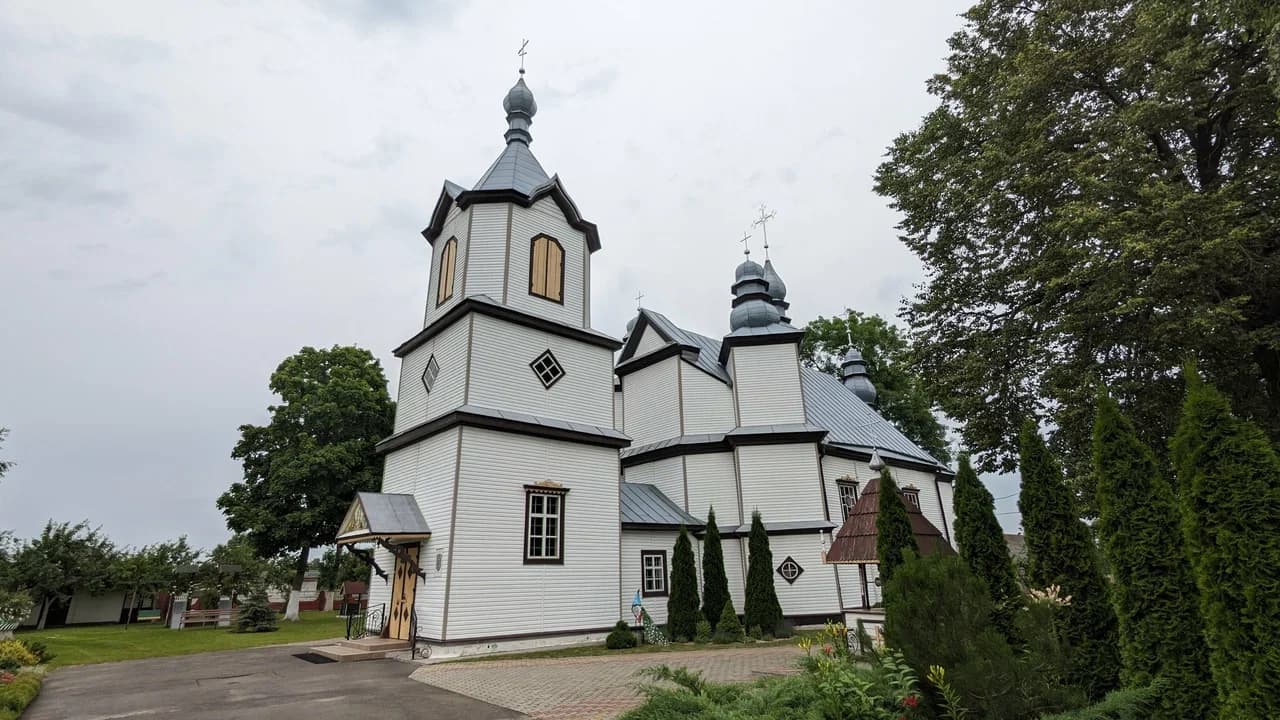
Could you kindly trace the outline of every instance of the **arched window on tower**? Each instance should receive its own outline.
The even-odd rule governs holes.
[[[530,294],[563,304],[564,262],[564,251],[559,242],[548,236],[540,235],[533,238],[531,245],[530,268]]]
[[[437,280],[437,307],[452,298],[454,292],[457,246],[457,238],[451,237],[444,245],[440,252],[439,272]]]

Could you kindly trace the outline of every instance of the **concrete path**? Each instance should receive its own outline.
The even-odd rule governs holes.
[[[423,683],[519,711],[537,720],[601,720],[613,717],[640,703],[634,687],[639,678],[635,675],[641,668],[661,664],[703,671],[705,679],[718,682],[742,682],[769,675],[797,672],[796,663],[802,652],[792,644],[699,651],[626,654],[554,659],[500,660],[429,665],[414,671],[412,678]]]
[[[256,649],[60,668],[50,674],[37,701],[23,714],[23,720],[94,720],[171,718],[185,720],[358,720],[366,718],[417,718],[445,720],[504,720],[521,718],[518,713],[408,679],[414,666],[392,660],[345,663],[311,664],[292,655],[309,651],[306,646],[291,645]]]

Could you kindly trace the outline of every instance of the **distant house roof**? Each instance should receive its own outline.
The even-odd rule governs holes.
[[[844,523],[836,533],[826,557],[826,562],[836,564],[878,564],[877,541],[877,526],[879,495],[879,477],[870,481],[853,507]],[[925,517],[919,508],[900,499],[904,503],[916,542],[921,554],[939,553],[954,556],[954,551],[938,529]]]
[[[705,524],[686,512],[653,485],[636,483],[621,482],[620,521],[623,527],[650,527],[654,528],[667,527],[674,529],[682,525],[690,529],[701,529]]]
[[[867,452],[878,449],[882,457],[891,462],[896,459],[934,466],[940,471],[950,472],[943,464],[919,447],[833,376],[811,368],[801,367],[801,375],[807,423],[828,431],[824,444]],[[622,362],[630,361],[638,348],[639,335],[645,326],[652,327],[669,343],[674,343],[688,350],[680,355],[684,361],[727,384],[732,382],[724,366],[720,364],[721,341],[679,327],[660,313],[644,307],[622,352]],[[796,332],[795,328],[778,326],[777,332]],[[642,448],[634,448],[631,453],[636,454]]]

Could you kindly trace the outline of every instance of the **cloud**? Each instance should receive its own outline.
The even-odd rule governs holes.
[[[32,122],[57,128],[90,140],[114,140],[132,134],[137,126],[137,114],[131,109],[147,103],[139,96],[125,98],[105,87],[103,82],[95,78],[83,76],[72,81],[63,94],[46,87],[24,87],[0,77],[0,109]]]
[[[363,31],[404,28],[420,24],[425,20],[448,21],[456,11],[459,3],[447,0],[310,0],[309,4],[315,9],[336,20],[347,23]]]
[[[97,291],[116,294],[129,294],[143,289],[166,278],[168,274],[164,271],[155,271],[144,276],[125,278],[97,285],[92,288]]]
[[[128,201],[129,195],[121,191],[101,187],[97,179],[105,173],[106,166],[99,163],[81,163],[56,172],[45,172],[29,178],[22,182],[20,187],[24,195],[32,200],[53,204],[77,206],[107,204],[122,204]]]
[[[563,89],[552,86],[538,89],[538,95],[544,104],[556,105],[565,100],[588,100],[607,94],[616,84],[620,73],[617,67],[605,67],[597,70],[587,75],[571,85],[568,89]]]

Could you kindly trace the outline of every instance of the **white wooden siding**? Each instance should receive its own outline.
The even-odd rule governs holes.
[[[955,515],[953,497],[953,484],[949,482],[938,482],[935,480],[938,491],[941,496],[943,509],[945,514],[946,528],[944,532],[950,539],[951,544],[955,549],[956,545],[954,535],[954,529],[952,525]]]
[[[641,336],[633,357],[638,357],[658,349],[664,347],[667,343],[652,326],[646,326]]]
[[[817,457],[813,442],[781,445],[750,445],[737,448],[744,522],[749,522],[753,510],[759,509],[766,524],[779,522],[824,519],[823,507],[818,474]]]
[[[582,261],[586,236],[570,227],[553,199],[546,197],[528,208],[512,205],[511,245],[508,272],[507,304],[518,309],[579,327],[584,327],[585,277],[585,265]],[[563,304],[529,294],[531,241],[538,234],[545,234],[557,239],[564,251],[564,283]]]
[[[613,427],[621,431],[623,422],[623,396],[621,392],[615,392],[613,395],[613,414],[614,422]]]
[[[501,303],[505,270],[509,209],[506,204],[477,204],[468,209],[473,215],[470,226],[469,241],[470,246],[467,265],[465,291],[468,296],[485,295]]]
[[[862,607],[862,589],[861,578],[858,566],[853,564],[831,565],[837,570],[840,582],[841,594],[845,609],[854,609]],[[873,583],[878,575],[878,568],[874,565],[868,565],[866,569],[868,584],[868,594],[870,603],[873,607],[881,602],[880,588]]]
[[[769,537],[773,569],[771,574],[784,615],[838,614],[841,609],[837,593],[837,579],[832,565],[823,564],[821,560],[821,546],[818,531],[811,534],[794,534],[773,536]],[[775,569],[789,556],[804,570],[793,584],[789,584]]]
[[[634,483],[652,484],[677,505],[685,507],[684,474],[682,459],[678,456],[627,467],[623,470],[625,481]]]
[[[828,508],[830,513],[830,520],[838,525],[843,523],[844,518],[841,509],[837,481],[848,475],[857,483],[859,498],[869,479],[875,476],[870,470],[866,463],[847,458],[826,455],[822,459],[824,486],[827,497]]]
[[[805,418],[799,376],[796,345],[792,342],[774,345],[745,346],[732,349],[740,425],[746,426],[805,422]]]
[[[616,450],[473,428],[463,428],[461,473],[459,487],[447,633],[447,641],[502,635],[606,628],[618,620],[619,563],[618,488],[618,456]],[[568,492],[565,502],[563,565],[527,565],[523,564],[525,485],[545,480],[561,483]]]
[[[634,625],[631,604],[637,590],[643,588],[642,576],[641,551],[665,551],[667,559],[667,579],[669,591],[670,575],[675,543],[678,533],[673,531],[623,530],[621,544],[621,568],[622,578],[619,609],[619,617]],[[667,621],[667,596],[645,597],[641,596],[642,602],[655,623],[661,624]],[[700,561],[701,548],[696,539],[692,538],[695,557],[695,567]],[[701,594],[701,586],[699,578],[699,597]]]
[[[725,432],[735,427],[735,419],[732,389],[727,385],[682,361],[680,365],[682,400],[682,411],[684,415],[684,434],[716,433]]]
[[[394,430],[400,432],[452,410],[463,404],[467,373],[466,352],[469,321],[465,317],[402,358]],[[431,393],[426,392],[422,377],[429,359],[434,354],[440,369]]]
[[[472,341],[469,404],[477,405],[608,427],[613,425],[613,356],[610,350],[488,316],[475,314]],[[545,388],[529,364],[549,348],[564,370],[565,375],[549,389]]]
[[[468,242],[467,232],[471,209],[459,210],[454,206],[449,215],[440,234],[434,242],[431,259],[427,305],[424,326],[459,302],[464,294],[465,261]],[[439,252],[443,250],[445,244],[450,237],[456,237],[458,241],[455,269],[454,292],[449,300],[437,307],[436,303],[439,268]]]
[[[911,469],[900,468],[890,466],[890,470],[899,488],[914,487],[919,491],[920,506],[922,513],[939,531],[943,533],[944,539],[948,539],[949,527],[945,531],[942,515],[938,501],[938,492],[934,473]],[[950,518],[950,510],[947,517]]]
[[[745,572],[746,538],[722,538],[722,546],[726,575],[728,581],[730,596],[736,611],[740,615],[744,612],[745,594]]]
[[[739,513],[734,457],[732,452],[687,455],[685,459],[688,489],[688,501],[687,512],[705,522],[709,509],[715,507],[718,525],[722,527],[741,524],[742,520]]]
[[[413,494],[433,534],[420,548],[419,562],[427,577],[418,579],[415,602],[421,630],[427,637],[440,638],[444,607],[445,586],[449,567],[449,545],[452,526],[452,507],[459,428],[454,428],[388,454],[385,465],[382,492]],[[389,602],[390,584],[373,575],[370,582],[370,603]],[[376,557],[379,564],[389,574],[394,568],[394,558],[388,553]],[[439,570],[436,564],[437,555],[440,559]]]
[[[632,439],[634,447],[681,435],[679,400],[677,390],[678,365],[682,362],[677,358],[671,357],[629,374],[623,378],[624,402],[624,430]]]

